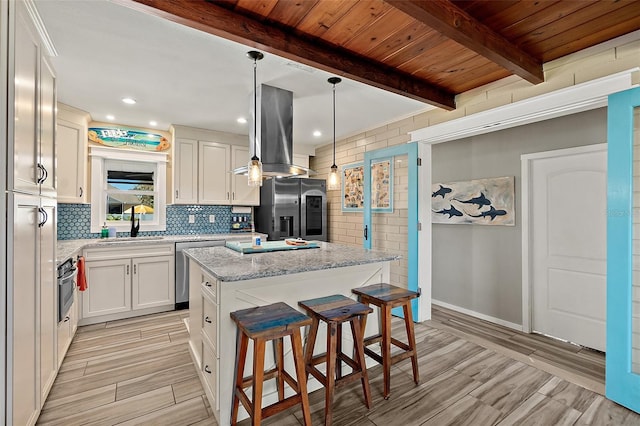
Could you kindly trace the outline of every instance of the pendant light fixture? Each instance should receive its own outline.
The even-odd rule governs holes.
[[[264,55],[260,52],[256,51],[248,51],[247,56],[254,61],[254,116],[253,122],[254,126],[253,131],[254,153],[248,164],[248,185],[253,187],[258,186],[262,186],[263,181],[262,176],[262,164],[257,154],[257,140],[258,136],[257,131],[257,124],[258,120],[257,113],[257,61],[263,59]]]
[[[340,176],[338,172],[338,168],[336,164],[335,158],[336,150],[336,135],[335,126],[336,120],[335,93],[336,85],[342,81],[340,77],[332,77],[327,80],[333,86],[332,91],[333,89],[333,161],[328,178],[327,185],[327,190],[336,190],[340,189]]]

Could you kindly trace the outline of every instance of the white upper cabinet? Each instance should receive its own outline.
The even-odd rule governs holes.
[[[56,79],[54,70],[45,56],[41,56],[40,75],[40,95],[39,99],[40,109],[40,114],[39,121],[40,125],[39,140],[39,160],[41,177],[40,180],[40,193],[44,196],[55,197],[57,192],[56,159]]]
[[[198,204],[198,166],[198,142],[194,140],[183,139],[175,141],[175,153],[173,161],[174,191],[173,195],[175,204]]]
[[[259,205],[260,199],[260,187],[250,187],[247,183],[247,176],[241,175],[233,175],[232,173],[231,178],[232,182],[231,195],[232,204],[252,206],[256,206]],[[250,157],[248,147],[236,146],[232,146],[231,156],[232,160],[232,170],[247,165]]]
[[[259,205],[259,188],[248,187],[246,176],[237,176],[233,174],[233,169],[247,165],[249,158],[249,147],[238,144],[244,142],[244,138],[237,135],[226,136],[218,132],[213,132],[181,128],[180,134],[186,133],[189,137],[175,137],[174,141],[172,170],[173,176],[173,204],[182,204],[241,205],[248,206]],[[207,136],[216,141],[205,139]]]
[[[38,110],[37,97],[40,48],[38,35],[25,7],[22,3],[16,2],[16,10],[14,60],[14,80],[16,84],[12,86],[14,90],[14,116],[9,118],[9,122],[13,123],[14,135],[14,143],[9,145],[9,152],[13,154],[13,161],[8,161],[8,166],[13,168],[13,173],[9,174],[9,189],[33,193],[39,193],[39,179],[41,175],[39,164],[39,153],[37,129],[38,117]]]
[[[56,196],[55,155],[55,134],[56,78],[53,70],[42,51],[39,36],[31,18],[23,3],[16,1],[15,31],[13,55],[14,72],[13,79],[16,83],[10,87],[10,95],[13,94],[13,106],[10,110],[9,120],[13,125],[14,142],[9,146],[9,154],[12,161],[8,161],[10,169],[8,189],[16,191],[51,196]]]
[[[199,141],[198,169],[198,196],[200,204],[215,204],[224,205],[231,204],[230,177],[230,146],[213,142],[207,142]]]
[[[89,114],[71,107],[58,103],[57,129],[56,136],[57,160],[57,198],[60,203],[87,203],[87,134]]]

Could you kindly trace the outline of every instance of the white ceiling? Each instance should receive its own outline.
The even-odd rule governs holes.
[[[166,130],[174,124],[248,135],[248,125],[236,123],[237,117],[249,115],[249,102],[253,87],[253,65],[245,54],[252,48],[102,0],[36,0],[36,6],[58,54],[52,61],[58,77],[58,101],[91,113],[93,120],[106,121],[109,114],[115,116],[114,124],[149,128],[151,120],[157,121],[157,129]],[[305,66],[265,53],[265,58],[258,63],[258,81],[294,92],[294,145],[300,153],[313,153],[313,147],[332,142],[332,114],[331,85],[326,81],[332,74]],[[336,90],[336,135],[339,139],[433,108],[426,104],[384,91],[344,78]],[[133,97],[137,102],[134,106],[121,103],[122,97]],[[322,137],[313,137],[313,130],[321,130]]]

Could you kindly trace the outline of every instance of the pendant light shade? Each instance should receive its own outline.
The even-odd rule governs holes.
[[[257,154],[257,97],[257,61],[262,59],[264,56],[261,52],[255,51],[248,51],[247,56],[254,61],[254,121],[253,135],[254,145],[254,154],[249,161],[248,166],[248,186],[256,187],[257,186],[262,186],[263,181],[262,164]]]
[[[339,77],[332,77],[327,80],[332,85],[333,95],[333,163],[330,169],[329,175],[327,181],[327,190],[339,190],[341,182],[340,181],[340,177],[336,163],[335,159],[336,147],[336,134],[335,130],[336,126],[336,119],[335,86],[342,81]]]

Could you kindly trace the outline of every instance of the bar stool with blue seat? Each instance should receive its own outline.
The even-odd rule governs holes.
[[[411,358],[414,382],[419,384],[419,376],[416,345],[412,315],[411,301],[419,296],[417,292],[385,283],[380,283],[363,287],[352,289],[353,293],[357,295],[362,303],[379,307],[380,313],[381,333],[364,339],[365,353],[383,366],[384,388],[383,397],[388,400],[390,393],[390,366],[407,358]],[[407,333],[408,345],[391,336],[391,309],[399,306],[403,306],[405,328]],[[366,346],[381,342],[381,356]],[[400,354],[391,356],[391,343],[403,350]]]
[[[305,356],[306,371],[314,376],[325,388],[325,425],[332,425],[332,406],[335,388],[360,378],[362,384],[366,407],[371,408],[371,397],[364,353],[363,341],[367,315],[373,311],[370,307],[340,294],[297,302],[313,320],[306,343]],[[342,325],[345,321],[350,323],[354,344],[355,359],[351,358],[342,352]],[[314,348],[320,321],[324,321],[327,325],[327,348],[326,353],[313,356]],[[353,371],[346,376],[342,375],[342,361],[350,367]],[[326,362],[326,374],[324,374],[315,366]]]
[[[280,302],[264,306],[260,306],[232,312],[231,317],[238,327],[237,348],[231,424],[236,425],[239,406],[240,402],[252,418],[252,425],[259,425],[263,419],[301,403],[305,425],[310,426],[311,422],[309,402],[306,383],[306,377],[300,328],[311,324],[311,318],[284,303]],[[277,379],[278,401],[262,409],[262,400],[263,382],[273,378]],[[290,336],[296,374],[296,380],[284,370],[284,357],[283,340],[284,336]],[[274,341],[276,365],[272,370],[264,371],[265,346],[267,341]],[[253,372],[251,376],[243,377],[249,339],[253,339]],[[287,398],[284,398],[284,381],[297,393]],[[252,386],[252,398],[250,401],[244,389]]]

